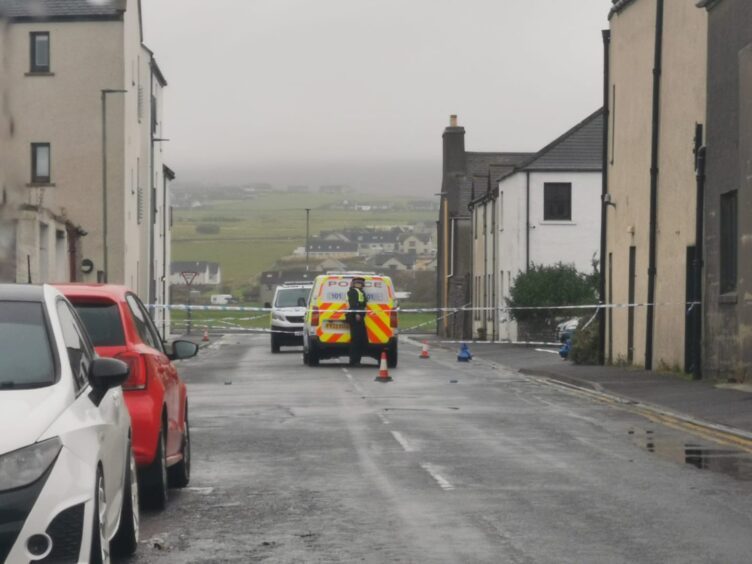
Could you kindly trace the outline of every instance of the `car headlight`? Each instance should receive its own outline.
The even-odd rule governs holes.
[[[284,322],[286,321],[286,317],[283,314],[279,313],[273,313],[273,319]]]
[[[0,491],[24,487],[36,481],[45,473],[56,458],[62,448],[62,444],[59,438],[54,438],[28,446],[4,455],[0,456]]]

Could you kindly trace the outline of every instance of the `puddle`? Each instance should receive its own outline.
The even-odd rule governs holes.
[[[685,442],[680,435],[668,435],[664,436],[651,429],[630,428],[627,432],[632,441],[638,446],[665,459],[692,466],[698,469],[719,473],[741,481],[752,481],[752,455],[743,450],[711,444],[703,444],[695,442]]]

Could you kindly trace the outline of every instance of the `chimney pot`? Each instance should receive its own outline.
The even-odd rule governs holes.
[[[450,114],[450,127],[457,127],[458,125],[458,118],[456,114],[452,114],[451,116]]]

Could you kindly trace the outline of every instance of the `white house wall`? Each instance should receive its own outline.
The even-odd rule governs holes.
[[[542,173],[530,172],[529,176],[530,204],[530,224],[529,259],[531,264],[552,265],[559,262],[573,264],[580,272],[592,272],[592,260],[598,254],[600,235],[600,211],[601,173],[548,172]],[[501,181],[498,188],[497,209],[499,220],[497,224],[498,241],[496,270],[497,302],[505,304],[516,277],[527,270],[527,196],[528,172],[519,172]],[[544,221],[544,185],[548,182],[567,182],[572,184],[572,221]],[[517,340],[517,325],[502,314],[498,322],[498,338],[506,340]]]

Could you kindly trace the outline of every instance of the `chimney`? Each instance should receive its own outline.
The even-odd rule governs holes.
[[[450,126],[445,129],[443,136],[443,168],[444,174],[466,174],[465,140],[465,129],[458,125],[457,115],[450,115]]]

